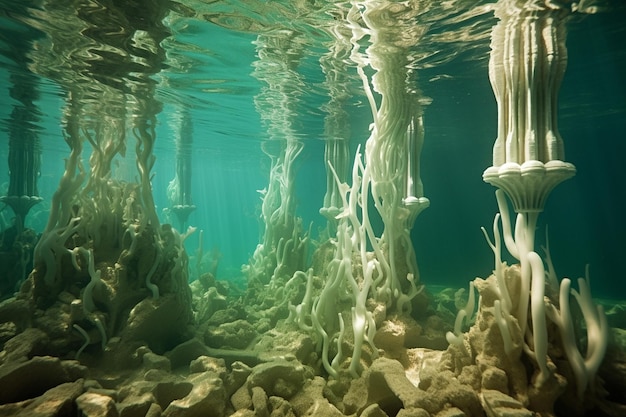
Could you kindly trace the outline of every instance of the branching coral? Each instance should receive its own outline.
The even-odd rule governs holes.
[[[546,281],[545,277],[555,275],[552,264],[549,260],[547,273],[542,258],[535,252],[528,252],[527,256],[530,267],[531,288],[522,293],[525,279],[530,279],[520,273],[521,282],[520,295],[512,304],[509,292],[509,285],[505,277],[506,265],[500,258],[500,242],[498,220],[502,218],[504,233],[504,240],[515,242],[508,228],[504,225],[509,218],[507,205],[500,205],[500,212],[494,222],[495,241],[489,243],[493,251],[496,262],[495,274],[497,298],[494,302],[494,315],[502,336],[505,352],[511,355],[515,347],[521,343],[525,353],[535,361],[539,369],[536,385],[541,386],[551,377],[554,371],[549,364],[549,340],[554,340],[554,334],[550,334],[547,319],[556,324],[558,329],[562,346],[576,379],[576,390],[578,398],[582,400],[588,387],[593,387],[593,380],[605,354],[609,337],[609,329],[602,307],[595,305],[591,297],[588,278],[578,280],[579,291],[571,290],[571,279],[565,278],[559,284],[552,278]],[[570,307],[570,296],[575,298],[580,308],[587,332],[586,342],[587,346],[584,358],[580,352],[574,324],[577,320]],[[521,342],[512,337],[513,334],[521,334]],[[505,203],[500,189],[498,202]],[[531,315],[530,320],[526,312],[529,302]],[[558,294],[558,300],[545,294]],[[520,310],[519,305],[524,305],[525,310]],[[559,288],[552,288],[556,284]],[[515,304],[518,308],[512,309]]]
[[[312,276],[308,276],[307,289],[302,303],[292,309],[296,314],[296,321],[303,330],[313,330],[318,337],[324,367],[330,375],[337,377],[345,359],[342,346],[346,338],[343,311],[350,310],[350,323],[353,335],[353,348],[348,367],[351,374],[356,377],[362,370],[361,359],[363,344],[367,343],[371,348],[370,353],[375,356],[377,352],[373,344],[373,337],[376,327],[373,318],[372,312],[368,310],[367,301],[376,283],[380,282],[381,273],[380,264],[375,257],[371,257],[367,251],[367,234],[373,232],[363,207],[363,197],[368,195],[367,188],[362,189],[361,175],[363,170],[360,153],[357,153],[352,175],[352,187],[340,182],[335,173],[335,179],[341,192],[343,212],[337,216],[339,220],[335,244],[335,255],[326,268],[326,277],[320,293],[314,298],[311,294],[311,286]],[[362,265],[362,276],[358,275],[356,261]],[[310,316],[311,324],[304,318],[304,312]],[[337,345],[333,355],[331,351],[333,345]]]
[[[571,289],[571,280],[566,278],[561,281],[558,309],[554,304],[547,304],[547,312],[549,319],[558,326],[566,355],[576,379],[576,390],[578,398],[582,399],[587,388],[594,389],[594,380],[598,369],[602,363],[607,348],[609,337],[609,327],[602,307],[595,305],[591,297],[589,285],[589,276],[585,279],[581,278],[578,281],[579,292]],[[586,344],[587,342],[586,352],[584,358],[579,349],[570,306],[570,295],[573,295],[581,310],[587,331]]]
[[[411,20],[417,12],[411,5],[373,1],[353,2],[350,9],[336,12],[346,19],[344,23],[334,25],[330,31],[337,39],[334,45],[342,45],[349,29],[351,46],[350,58],[355,63],[372,111],[371,134],[365,145],[365,156],[358,149],[354,160],[350,185],[344,182],[342,152],[336,148],[344,144],[327,143],[326,157],[335,157],[326,161],[328,172],[333,174],[334,184],[329,183],[322,213],[336,213],[336,236],[332,241],[333,257],[325,268],[319,268],[323,281],[322,287],[314,296],[309,275],[304,301],[292,308],[292,317],[302,329],[312,331],[317,340],[324,367],[331,376],[337,377],[346,368],[353,377],[358,376],[366,363],[378,355],[373,339],[376,331],[375,309],[383,317],[388,310],[404,314],[410,311],[412,299],[420,292],[416,260],[409,233],[417,214],[428,206],[419,176],[419,156],[423,139],[421,120],[422,97],[413,86],[408,51],[419,40],[420,30],[415,30]],[[378,236],[371,222],[372,214],[379,214],[384,226],[382,236]],[[360,50],[360,41],[368,35],[371,43],[364,55]],[[364,71],[368,64],[376,72],[371,82]],[[374,92],[380,94],[380,105],[375,101]],[[347,343],[351,345],[350,355],[344,350]],[[339,161],[338,172],[333,164]],[[376,211],[371,213],[371,202]]]
[[[353,32],[352,42],[353,46],[352,58],[355,62],[372,110],[373,122],[370,135],[366,144],[363,181],[369,187],[374,205],[383,222],[384,228],[380,241],[375,240],[371,243],[383,273],[383,282],[376,287],[377,298],[384,298],[391,307],[408,288],[414,288],[414,284],[407,278],[409,274],[416,279],[418,274],[409,233],[416,215],[429,205],[428,199],[424,197],[422,184],[419,175],[419,156],[423,139],[421,120],[423,99],[412,83],[408,49],[416,45],[425,28],[417,29],[409,22],[418,11],[408,5],[392,4],[387,2],[368,1],[354,3],[348,19]],[[374,91],[380,94],[380,105],[377,105],[369,80],[364,71],[364,65],[369,65],[376,71],[371,81]],[[368,34],[371,41],[364,58],[359,51],[359,39]],[[396,255],[405,253],[407,264],[400,266],[396,261]]]

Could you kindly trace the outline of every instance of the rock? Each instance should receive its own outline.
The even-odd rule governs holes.
[[[49,341],[48,336],[42,331],[36,328],[28,328],[6,342],[1,357],[3,363],[18,362],[23,362],[35,356],[45,353],[45,348]]]
[[[112,398],[114,402],[117,402],[118,398],[118,392],[115,390],[106,389],[102,388],[95,388],[88,386],[88,381],[85,381],[84,387],[86,391],[86,392],[93,393],[100,395],[105,396]]]
[[[190,373],[212,372],[222,380],[226,377],[227,373],[226,365],[224,359],[218,358],[220,359],[207,356],[201,356],[196,359],[192,361],[189,366]]]
[[[34,399],[15,404],[0,406],[0,415],[5,416],[51,417],[72,416],[79,415],[74,401],[83,393],[83,379],[73,382],[63,383],[48,390],[40,396]]]
[[[506,372],[503,370],[494,366],[488,366],[482,373],[481,386],[481,391],[486,390],[497,390],[504,393],[508,393],[508,378]]]
[[[259,357],[264,362],[269,362],[277,358],[293,357],[303,363],[314,363],[317,358],[315,351],[315,344],[310,336],[300,331],[295,331],[287,329],[273,329],[264,334],[256,344],[255,349],[260,352]]]
[[[420,333],[413,339],[413,343],[411,346],[431,349],[436,350],[444,350],[449,346],[445,335],[447,331],[452,330],[451,326],[443,318],[435,314],[428,317],[425,322]]]
[[[378,348],[392,353],[405,347],[406,327],[404,323],[393,320],[385,320],[380,328],[377,329],[374,339],[375,344]]]
[[[259,357],[259,352],[252,350],[221,349],[215,348],[208,348],[208,356],[222,358],[228,365],[232,364],[236,362],[240,362],[244,363],[249,366],[254,366],[262,362]]]
[[[260,386],[252,387],[251,392],[252,407],[257,417],[269,417],[269,410],[268,397],[264,390]]]
[[[384,358],[379,358],[373,362],[369,370],[369,384],[371,389],[383,384],[402,402],[403,408],[414,406],[416,398],[425,395],[422,391],[417,388],[409,381],[401,364],[397,361]]]
[[[389,415],[396,415],[400,409],[405,408],[416,407],[419,398],[424,397],[425,393],[410,382],[407,378],[403,367],[400,362],[386,358],[377,358],[364,373],[361,378],[353,381],[348,392],[344,398],[345,412],[349,414],[354,413],[358,414],[372,404],[377,404]]]
[[[296,417],[296,416],[290,403],[280,397],[273,396],[269,398],[269,404],[271,412],[270,417]]]
[[[0,323],[13,323],[12,327],[16,330],[16,334],[29,327],[32,317],[32,313],[31,306],[28,300],[17,298],[11,298],[0,302]]]
[[[340,411],[325,398],[317,398],[313,404],[302,417],[345,417],[345,415]]]
[[[482,409],[479,398],[474,390],[471,386],[460,383],[459,381],[451,371],[441,370],[432,380],[432,382],[425,395],[420,399],[418,399],[416,408],[423,408],[433,414],[445,408],[458,408],[467,415],[481,415]]]
[[[80,378],[87,378],[89,371],[87,367],[83,365],[77,360],[62,360],[61,363],[64,371],[67,375],[70,381],[76,380]]]
[[[142,395],[132,395],[125,398],[122,402],[117,404],[117,406],[119,417],[142,417],[146,416],[152,404],[157,405],[155,402],[156,400],[151,393],[146,393]],[[159,414],[160,412],[160,406],[159,408]]]
[[[152,352],[147,352],[142,356],[142,360],[144,368],[149,369],[161,370],[167,372],[171,371],[171,363],[169,359],[164,356],[158,355]]]
[[[236,361],[231,364],[231,372],[224,379],[225,388],[228,396],[232,395],[237,390],[244,384],[248,377],[252,372],[252,368],[243,362]]]
[[[201,274],[199,278],[200,283],[201,282],[205,289],[216,286],[217,281],[214,276],[215,275],[210,272],[206,272],[208,273]]]
[[[253,405],[252,404],[252,400],[251,393],[246,384],[235,391],[230,398],[231,404],[235,410],[242,410],[247,409],[252,410]]]
[[[162,410],[168,407],[173,401],[181,399],[187,396],[192,390],[193,384],[174,375],[166,373],[162,373],[160,378],[153,380],[140,380],[125,384],[119,389],[118,394],[120,400],[118,404],[119,413],[121,417],[134,417],[138,416],[142,417],[147,416],[151,408],[159,417]],[[152,406],[157,404],[158,410]]]
[[[455,407],[451,407],[444,410],[438,413],[437,413],[435,417],[466,417],[466,414],[461,410]],[[504,416],[499,416],[502,417],[506,417]]]
[[[442,320],[437,316],[430,316],[426,321],[426,325],[422,326],[409,316],[401,315],[389,318],[383,322],[375,337],[375,343],[377,347],[386,351],[392,354],[407,348],[424,347],[431,348],[425,344],[425,340],[441,338],[444,333],[439,327],[439,323],[435,324],[437,320]]]
[[[143,381],[139,380],[139,381],[130,382],[120,387],[119,392],[119,399],[123,403],[129,399],[138,398],[147,395],[153,399],[150,401],[155,401],[153,393],[156,385],[154,382]]]
[[[193,338],[178,345],[165,355],[165,356],[169,358],[171,363],[172,369],[176,369],[188,366],[191,361],[201,356],[209,356],[208,349],[206,345],[200,340],[196,338]]]
[[[161,417],[162,415],[162,411],[161,407],[157,404],[156,403],[152,403],[149,408],[147,413],[146,413],[144,417]]]
[[[306,382],[301,390],[296,393],[289,401],[294,410],[295,414],[299,416],[304,415],[316,402],[318,400],[325,397],[324,390],[326,383],[322,377],[317,376]]]
[[[248,378],[247,384],[251,387],[260,386],[269,396],[278,396],[288,400],[298,391],[301,389],[307,379],[312,378],[313,375],[311,370],[295,360],[288,361],[288,360],[281,359],[275,361],[258,365],[254,367],[251,374]]]
[[[461,374],[457,376],[459,383],[472,387],[473,390],[477,391],[477,392],[481,390],[481,381],[483,383],[484,373],[488,374],[487,375],[488,384],[492,386],[497,386],[500,381],[498,378],[502,375],[497,371],[499,369],[495,368],[491,373],[486,370],[483,373],[477,365],[465,365],[461,370]]]
[[[229,417],[256,417],[256,415],[254,411],[246,409],[241,409],[243,410],[238,410],[233,414]]]
[[[25,408],[30,404],[36,400],[31,399],[25,401],[0,405],[0,416],[7,417],[14,416],[18,416],[23,413]]]
[[[18,328],[16,324],[12,322],[2,322],[0,318],[0,347],[3,347],[6,342],[14,337],[19,333]],[[3,362],[3,358],[6,354],[4,352],[0,352],[0,364],[4,363]]]
[[[547,415],[554,414],[554,405],[558,398],[562,396],[566,389],[568,382],[564,376],[558,373],[553,371],[550,377],[539,386],[539,384],[531,384],[528,390],[528,409],[539,415]]]
[[[170,406],[173,401],[183,399],[189,395],[193,389],[193,383],[184,379],[183,381],[171,379],[171,380],[156,383],[152,391],[157,403],[164,410]]]
[[[497,390],[483,390],[480,395],[482,405],[487,417],[532,417],[533,413],[525,408],[522,403],[511,397]]]
[[[192,384],[192,390],[183,398],[172,401],[163,412],[163,417],[221,417],[225,415],[226,403],[226,393],[221,379],[217,378],[213,372],[206,372],[199,374],[194,374],[187,379],[187,382]]]
[[[76,376],[73,372],[68,372],[68,369],[78,372],[78,369],[72,365],[66,368],[61,360],[57,358],[45,356],[46,357],[35,357],[26,362],[5,364],[0,367],[0,404],[17,402],[37,397],[43,394],[48,390],[61,384],[74,381]]]
[[[192,322],[193,316],[189,305],[184,303],[182,299],[175,294],[166,294],[157,299],[147,298],[137,303],[130,313],[126,327],[122,331],[120,335],[123,344],[139,341],[145,342],[154,353],[164,353],[188,338],[188,330],[187,325]]]
[[[380,407],[378,404],[371,404],[370,406],[366,407],[360,415],[360,417],[389,417]]]
[[[404,409],[400,410],[396,416],[397,417],[430,417],[430,412],[429,414],[426,410],[419,408],[413,408],[409,409]]]
[[[109,374],[99,376],[97,381],[99,385],[103,388],[108,389],[116,389],[120,386],[120,390],[124,390],[124,386],[121,386],[126,380],[128,376],[126,372],[117,372],[111,371],[111,373]]]
[[[368,377],[369,375],[366,370],[360,378],[352,380],[348,391],[343,398],[344,414],[354,414],[359,412],[366,408],[370,404],[376,402],[370,399],[370,395],[368,383]],[[385,392],[387,397],[394,399],[393,393],[390,392],[387,387],[380,387]],[[380,394],[375,396],[380,397]]]
[[[227,308],[229,309],[219,310],[214,313],[208,321],[207,324],[213,326],[218,326],[224,323],[228,323],[233,322],[238,319],[242,318],[241,313],[237,310],[233,308]]]
[[[218,292],[217,288],[211,286],[207,291],[203,293],[197,303],[196,321],[202,323],[210,319],[211,317],[216,311],[225,309],[228,305],[227,298]]]
[[[423,390],[427,389],[428,384],[433,374],[436,374],[438,367],[442,360],[443,352],[420,348],[406,349],[404,357],[400,359],[403,365],[407,379],[415,386]]]
[[[42,314],[32,314],[33,318],[33,327],[41,329],[45,332],[50,339],[49,348],[49,352],[57,352],[66,350],[69,346],[71,332],[73,332],[69,308],[59,303],[56,303],[45,310],[41,311]]]
[[[254,327],[248,322],[244,320],[236,320],[236,321],[215,326],[209,327],[206,332],[204,338],[207,345],[212,347],[221,348],[227,347],[237,349],[245,349],[251,344],[258,335]]]
[[[159,382],[163,381],[167,381],[171,382],[174,381],[173,375],[167,371],[158,369],[148,369],[143,375],[143,379],[146,381]]]
[[[118,411],[112,398],[107,396],[89,392],[85,392],[76,399],[76,404],[82,417],[118,417]]]

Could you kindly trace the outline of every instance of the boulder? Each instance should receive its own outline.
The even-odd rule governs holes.
[[[48,390],[61,384],[74,381],[78,378],[86,375],[87,370],[73,361],[62,361],[58,358],[46,356],[42,357],[35,357],[25,362],[14,363],[10,363],[0,366],[0,404],[17,402],[41,396]]]
[[[36,328],[28,328],[7,341],[4,346],[4,350],[0,355],[2,363],[21,362],[26,361],[34,356],[45,353],[45,348],[49,341],[48,336],[42,331]]]
[[[288,400],[297,392],[301,389],[306,380],[313,377],[312,371],[296,360],[291,360],[279,359],[272,362],[265,363],[255,366],[246,383],[251,387],[260,386],[269,396],[278,396]]]
[[[221,417],[225,415],[226,407],[226,392],[224,388],[222,380],[217,377],[213,372],[205,372],[198,374],[192,374],[186,381],[192,384],[191,390],[185,397],[172,401],[163,412],[163,417]]]
[[[48,390],[37,398],[15,403],[0,406],[0,415],[5,416],[52,417],[75,416],[78,412],[75,401],[84,392],[83,382],[85,382],[81,379],[74,382],[63,383]]]
[[[482,405],[487,417],[499,417],[503,416],[510,417],[531,417],[535,414],[525,408],[521,402],[497,390],[483,390],[480,395]]]
[[[237,349],[245,349],[251,344],[258,335],[254,327],[248,322],[244,320],[236,320],[236,321],[222,324],[218,326],[212,326],[207,329],[204,337],[206,345],[217,348],[223,348],[225,347]]]
[[[76,399],[76,403],[79,412],[82,417],[118,417],[118,411],[115,406],[115,402],[111,397],[91,392],[85,392]]]

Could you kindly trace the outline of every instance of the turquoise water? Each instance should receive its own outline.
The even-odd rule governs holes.
[[[14,108],[25,105],[20,91],[32,91],[31,121],[20,125],[23,132],[36,133],[41,147],[42,160],[39,190],[43,201],[30,211],[25,224],[40,232],[45,226],[52,196],[62,175],[69,150],[63,139],[63,115],[68,87],[79,84],[98,91],[103,85],[126,93],[134,85],[151,85],[154,100],[163,107],[157,114],[153,195],[162,222],[169,221],[162,209],[168,208],[167,188],[176,171],[176,140],[185,111],[191,122],[191,196],[195,207],[186,224],[202,230],[204,252],[219,251],[218,279],[238,280],[259,242],[264,228],[260,221],[261,191],[267,187],[270,162],[262,147],[272,145],[276,134],[263,118],[276,102],[264,93],[269,75],[259,70],[258,34],[272,37],[287,29],[298,34],[294,49],[288,54],[295,64],[280,80],[289,101],[289,132],[304,143],[296,178],[297,212],[316,240],[326,221],[319,213],[325,190],[323,151],[325,107],[331,98],[319,60],[328,53],[329,37],[321,27],[332,20],[322,6],[305,8],[278,1],[262,10],[259,3],[191,3],[170,9],[154,1],[153,21],[128,22],[94,2],[76,2],[77,16],[63,15],[63,7],[50,2],[32,4],[0,0],[0,12],[0,184],[8,183],[8,146]],[[423,283],[465,287],[468,280],[490,274],[494,260],[479,227],[490,229],[496,209],[493,187],[482,182],[481,174],[491,163],[491,149],[496,133],[496,107],[487,73],[490,28],[495,21],[485,2],[458,2],[454,12],[434,8],[422,17],[430,31],[413,50],[417,56],[415,84],[433,102],[424,108],[425,142],[421,157],[423,188],[432,205],[418,217],[412,234]],[[626,228],[623,218],[626,176],[623,166],[626,149],[626,9],[616,1],[608,11],[573,19],[569,24],[568,45],[569,61],[560,96],[560,131],[565,141],[566,160],[577,165],[577,176],[558,186],[550,197],[536,234],[541,242],[545,225],[549,225],[551,254],[559,276],[581,277],[588,263],[595,297],[626,298],[622,260],[626,251]],[[353,63],[344,58],[346,77],[343,87],[353,157],[357,145],[365,143],[372,117]],[[115,34],[134,26],[158,39],[157,52],[145,59],[149,46],[118,41]],[[189,255],[194,255],[200,235],[198,231],[185,242]],[[77,54],[63,55],[64,43],[77,39]],[[98,107],[86,100],[85,117],[98,118]],[[119,161],[118,175],[133,171],[134,165]],[[5,207],[1,212],[7,225],[13,214]],[[67,28],[61,15],[73,22]]]

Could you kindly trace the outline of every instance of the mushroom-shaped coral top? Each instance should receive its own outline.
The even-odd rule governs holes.
[[[573,164],[557,160],[549,161],[545,163],[535,160],[531,160],[520,164],[510,162],[499,166],[493,166],[486,169],[483,174],[484,181],[505,191],[513,204],[515,211],[519,213],[536,212],[542,212],[548,196],[554,187],[563,181],[575,175],[576,169]]]

